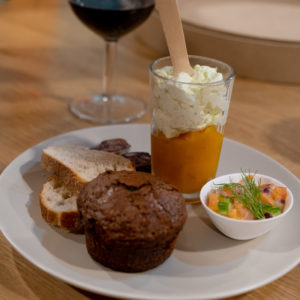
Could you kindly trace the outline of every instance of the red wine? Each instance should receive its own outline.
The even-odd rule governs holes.
[[[74,12],[81,21],[91,29],[108,41],[115,41],[120,37],[131,31],[147,19],[154,7],[154,0],[68,0]]]

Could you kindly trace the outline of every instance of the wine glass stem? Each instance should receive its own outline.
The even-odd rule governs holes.
[[[103,81],[103,94],[105,94],[109,95],[114,93],[115,91],[115,68],[116,54],[116,50],[117,42],[115,41],[106,41],[105,52],[105,63]]]

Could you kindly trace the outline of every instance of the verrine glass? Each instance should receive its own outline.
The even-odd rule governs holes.
[[[234,70],[228,65],[218,60],[197,56],[189,56],[190,63],[194,68],[194,72],[199,71],[192,79],[186,74],[182,73],[177,79],[170,79],[171,61],[169,57],[158,59],[150,65],[150,85],[152,110],[151,131],[152,172],[157,176],[176,187],[185,197],[189,201],[198,201],[201,188],[206,182],[215,177],[223,140],[223,133],[227,118],[233,84],[235,76]]]
[[[148,18],[154,7],[154,0],[68,0],[76,16],[89,28],[104,39],[106,43],[104,72],[102,80],[102,91],[96,95],[88,96],[83,99],[74,100],[70,105],[70,110],[76,115],[81,118],[100,123],[107,124],[129,122],[142,116],[146,110],[146,104],[141,100],[133,96],[117,93],[115,90],[115,69],[116,47],[118,39],[138,26]]]

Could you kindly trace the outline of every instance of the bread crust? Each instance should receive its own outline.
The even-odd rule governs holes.
[[[83,227],[80,219],[80,215],[78,210],[76,211],[72,210],[59,212],[53,209],[47,204],[46,195],[45,196],[46,190],[46,184],[50,181],[58,179],[54,176],[51,176],[43,186],[41,191],[39,195],[40,203],[41,214],[44,220],[48,223],[59,228],[67,230],[71,232],[78,233],[83,233]]]
[[[76,151],[81,150],[83,161],[86,159],[86,166],[91,166],[91,162],[89,156],[92,153],[84,151],[94,151],[93,155],[102,162],[101,158],[103,155],[103,162],[106,162],[104,169],[110,168],[111,169],[116,169],[119,167],[134,171],[135,169],[131,161],[119,155],[100,151],[92,150],[82,146],[66,145],[64,146],[50,147],[43,150],[41,158],[41,164],[44,169],[53,174],[43,186],[40,195],[40,204],[42,216],[47,223],[73,232],[83,232],[83,227],[80,220],[80,215],[78,211],[70,210],[60,211],[50,206],[47,200],[45,189],[47,182],[54,180],[62,184],[72,193],[78,194],[81,190],[90,180],[81,176],[76,171],[76,167],[75,169],[62,159],[55,156],[51,150],[56,149],[63,148],[63,151],[69,151],[68,154],[73,155]],[[87,157],[83,156],[87,153]]]

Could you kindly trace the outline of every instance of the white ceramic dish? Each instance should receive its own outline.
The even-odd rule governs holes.
[[[200,199],[203,206],[213,223],[222,233],[231,238],[239,240],[246,240],[258,237],[266,233],[275,227],[281,221],[288,216],[288,214],[292,208],[294,200],[293,199],[293,194],[287,186],[287,197],[284,210],[280,215],[268,219],[260,220],[239,220],[220,215],[212,210],[207,205],[207,201],[208,195],[211,190],[216,188],[215,184],[220,184],[234,182],[239,182],[242,178],[242,173],[235,173],[233,174],[224,175],[211,180],[204,185],[200,193]],[[259,174],[255,174],[255,180],[261,180],[261,184],[265,184],[272,183],[279,186],[286,186],[286,185],[272,177]]]
[[[84,237],[64,232],[52,227],[45,223],[40,214],[38,195],[42,184],[48,176],[40,167],[40,157],[42,149],[49,145],[70,143],[93,146],[104,138],[124,137],[132,146],[135,151],[150,151],[150,125],[121,125],[89,128],[64,134],[43,142],[27,150],[14,160],[3,172],[0,177],[0,220],[2,232],[15,249],[32,263],[46,272],[75,286],[97,293],[124,299],[167,299],[171,300],[212,299],[232,296],[249,291],[273,281],[295,267],[300,262],[300,237],[298,229],[300,225],[300,204],[298,200],[300,196],[299,180],[284,167],[260,152],[231,140],[225,139],[219,166],[218,175],[237,172],[242,168],[256,170],[262,173],[273,176],[288,185],[295,197],[295,205],[288,218],[283,221],[277,230],[250,241],[236,241],[226,237],[215,229],[201,205],[188,205],[189,217],[179,238],[172,256],[162,265],[152,270],[138,274],[128,274],[112,271],[94,262],[89,256],[86,250]]]

